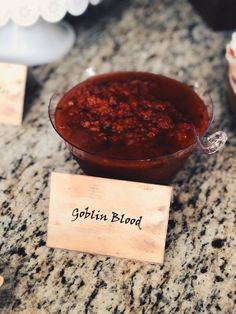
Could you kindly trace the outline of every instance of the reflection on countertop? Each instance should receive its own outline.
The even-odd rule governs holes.
[[[78,36],[76,44],[69,54],[60,62],[31,69],[34,75],[43,83],[30,99],[22,127],[0,126],[0,202],[1,206],[0,227],[0,273],[6,279],[0,290],[0,313],[7,313],[166,313],[234,313],[236,298],[235,268],[236,264],[235,215],[236,193],[236,139],[235,119],[229,110],[226,89],[227,66],[224,55],[224,48],[231,35],[227,32],[213,32],[201,20],[187,0],[169,1],[140,0],[122,1],[106,8],[98,16],[92,11],[92,18],[87,14],[79,24],[73,20]],[[163,266],[47,248],[46,243],[49,196],[49,176],[52,171],[80,173],[80,169],[50,126],[47,113],[48,102],[54,92],[71,85],[79,80],[84,69],[92,65],[100,72],[124,69],[135,69],[156,72],[172,76],[178,73],[186,80],[199,80],[207,82],[216,107],[215,126],[226,131],[230,139],[223,151],[209,157],[197,154],[191,157],[173,182],[175,194],[171,208],[166,246],[165,262]]]

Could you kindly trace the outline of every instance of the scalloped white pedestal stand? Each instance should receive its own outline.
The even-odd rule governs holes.
[[[65,55],[72,47],[75,41],[75,32],[69,24],[65,22],[53,23],[49,23],[40,18],[36,23],[31,26],[23,27],[17,25],[11,21],[6,25],[0,28],[0,61],[12,63],[19,63],[31,66],[44,64],[55,61]]]

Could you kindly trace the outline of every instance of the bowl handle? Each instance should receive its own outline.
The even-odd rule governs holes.
[[[218,151],[223,148],[228,138],[226,133],[222,131],[218,131],[207,137],[200,137],[195,133],[197,141],[198,147],[203,153],[208,155],[216,153]]]

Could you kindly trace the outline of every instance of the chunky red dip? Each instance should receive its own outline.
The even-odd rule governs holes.
[[[198,95],[187,86],[174,80],[159,75],[137,72],[123,72],[94,77],[77,85],[64,96],[56,107],[55,118],[56,129],[67,142],[81,149],[104,157],[120,159],[145,159],[169,155],[187,147],[195,142],[194,127],[199,135],[204,133],[209,123],[209,117],[206,106]]]

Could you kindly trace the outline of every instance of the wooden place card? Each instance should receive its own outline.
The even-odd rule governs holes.
[[[51,178],[51,184],[48,229],[47,246],[97,254],[119,257],[155,263],[163,263],[166,236],[170,202],[171,200],[172,188],[165,186],[116,180],[85,176],[56,173],[52,173]]]
[[[22,119],[23,109],[25,90],[27,71],[27,67],[23,65],[3,63],[0,63],[0,123],[17,125],[21,124]]]

